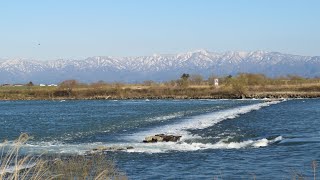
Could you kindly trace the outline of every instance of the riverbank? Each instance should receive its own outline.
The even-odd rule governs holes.
[[[128,85],[124,85],[121,87],[106,86],[97,88],[95,87],[76,87],[69,89],[58,87],[0,87],[0,100],[86,100],[109,99],[113,100],[132,99],[242,99],[247,98],[251,99],[254,98],[258,99],[271,98],[316,98],[320,97],[320,85],[314,84],[301,84],[303,85],[281,86],[277,85],[267,86],[248,86],[238,89],[228,86],[212,87],[214,86],[192,86],[183,88],[179,87],[161,86],[150,86]]]

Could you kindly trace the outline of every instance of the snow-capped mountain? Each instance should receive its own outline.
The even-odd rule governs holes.
[[[320,56],[304,56],[285,54],[274,52],[259,51],[249,52],[240,52],[232,51],[224,53],[216,53],[203,50],[199,50],[190,52],[170,55],[159,55],[132,57],[120,57],[100,56],[92,57],[82,60],[66,60],[44,61],[17,59],[8,59],[0,61],[0,84],[5,83],[24,83],[31,81],[38,83],[57,83],[67,79],[76,79],[85,82],[92,82],[100,80],[108,81],[137,82],[147,80],[164,81],[179,78],[182,73],[196,74],[200,74],[206,77],[212,74],[219,75],[234,75],[241,72],[256,73],[261,73],[272,77],[291,74],[309,77],[320,76]]]

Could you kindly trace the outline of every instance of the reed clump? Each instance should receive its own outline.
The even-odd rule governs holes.
[[[1,144],[0,169],[0,180],[15,179],[30,179],[34,180],[43,179],[51,179],[54,177],[49,174],[46,166],[46,162],[37,157],[28,155],[26,156],[20,156],[20,149],[24,143],[28,140],[29,136],[26,134],[21,134],[19,138],[12,143],[6,141]]]
[[[109,160],[104,154],[98,154],[90,156],[80,156],[82,155],[58,157],[51,156],[50,158],[43,155],[23,155],[20,150],[30,137],[26,134],[21,134],[18,139],[11,143],[7,142],[7,141],[1,144],[0,167],[0,180],[35,180],[52,179],[56,180],[71,179],[84,179],[88,180],[92,179],[96,180],[115,179],[127,179],[126,175],[118,170],[112,160]]]

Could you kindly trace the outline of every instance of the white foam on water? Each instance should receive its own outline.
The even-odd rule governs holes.
[[[211,113],[203,115],[191,117],[187,119],[183,119],[181,122],[174,124],[161,126],[150,130],[140,132],[122,137],[129,143],[113,143],[109,144],[101,143],[65,144],[56,142],[54,143],[47,143],[29,144],[24,147],[27,148],[34,152],[38,152],[45,153],[43,152],[62,153],[73,153],[82,154],[89,150],[100,146],[115,147],[126,147],[131,146],[134,148],[125,151],[127,152],[159,153],[171,151],[192,151],[204,149],[226,149],[255,148],[268,146],[270,144],[281,141],[282,137],[280,136],[270,140],[264,138],[256,140],[248,140],[240,142],[225,142],[223,139],[216,143],[199,143],[195,142],[189,143],[185,141],[188,140],[201,137],[192,134],[187,130],[202,129],[210,127],[224,120],[235,118],[242,114],[245,114],[280,102],[282,101],[272,101],[270,102],[266,102],[243,106]],[[158,134],[160,133],[167,134],[180,135],[182,136],[181,141],[177,142],[142,143],[142,140],[147,136]],[[171,115],[153,118],[153,120],[164,120],[178,117],[182,115],[180,114]]]
[[[8,166],[4,168],[0,169],[0,175],[5,174],[3,173],[7,173],[11,174],[18,171],[25,169],[28,169],[33,167],[37,164],[35,163],[29,163],[31,164],[27,164],[15,166]]]
[[[281,101],[274,101],[270,102],[266,102],[254,104],[252,105],[242,106],[235,108],[219,111],[203,115],[188,118],[178,123],[169,125],[162,126],[149,130],[136,133],[131,135],[123,138],[138,142],[142,140],[147,136],[158,134],[169,134],[180,135],[182,136],[181,140],[183,141],[187,139],[202,138],[198,136],[190,134],[187,130],[204,129],[212,126],[224,120],[229,119],[233,119],[239,116],[239,115],[248,113],[255,110],[259,110],[260,108],[268,106],[279,103]]]
[[[146,119],[146,121],[152,122],[155,121],[163,121],[170,120],[176,118],[183,117],[185,114],[185,112],[178,112],[174,113],[166,115],[154,117]]]
[[[183,141],[177,142],[169,142],[147,143],[141,143],[143,142],[135,143],[113,143],[109,144],[97,143],[79,144],[75,145],[69,144],[56,144],[48,145],[50,144],[45,145],[41,144],[35,145],[30,145],[30,144],[23,146],[30,151],[37,153],[52,153],[75,154],[86,154],[84,153],[98,147],[133,147],[133,149],[124,150],[125,152],[134,153],[164,153],[172,151],[193,151],[209,149],[231,149],[252,148],[256,148],[265,147],[269,145],[274,143],[279,142],[283,139],[281,135],[277,137],[269,140],[265,138],[256,140],[248,140],[240,142],[225,142],[222,140],[214,144],[210,143],[188,143]]]
[[[269,145],[274,143],[279,142],[283,139],[281,135],[275,138],[270,140],[269,140],[265,138],[256,140],[248,140],[240,142],[226,142],[220,141],[216,143],[213,144],[209,143],[203,144],[205,143],[198,143],[176,142],[170,142],[150,143],[146,143],[124,144],[120,144],[123,146],[132,146],[135,148],[133,149],[125,150],[128,152],[150,153],[164,153],[170,151],[193,151],[209,149],[231,149],[252,148],[256,148],[265,147]]]
[[[265,138],[257,140],[250,140],[239,142],[231,142],[227,143],[227,142],[220,141],[217,143],[212,145],[215,150],[216,148],[221,149],[237,149],[250,147],[254,147],[256,148],[261,147],[265,147],[269,145],[269,144],[273,144],[273,143],[281,141],[284,138],[281,136],[279,136],[273,139],[269,140]]]
[[[71,144],[68,144],[57,142],[52,143],[50,142],[42,142],[38,143],[28,143],[22,146],[22,149],[26,150],[29,152],[41,154],[53,153],[70,154],[84,154],[86,151],[91,150],[94,148],[104,146],[110,146],[110,144],[105,144],[100,142],[92,143]],[[116,144],[112,145],[113,146]]]

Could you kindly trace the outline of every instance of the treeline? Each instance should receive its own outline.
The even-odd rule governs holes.
[[[202,76],[198,74],[189,74],[183,73],[179,79],[163,82],[158,82],[150,80],[147,80],[141,83],[134,83],[126,84],[121,82],[107,83],[109,82],[100,81],[88,84],[86,83],[82,83],[76,80],[68,80],[64,81],[59,84],[60,87],[88,87],[97,88],[105,86],[113,87],[116,86],[124,86],[128,85],[135,86],[133,85],[144,86],[156,86],[181,87],[183,88],[191,86],[214,86],[215,79],[218,79],[220,87],[221,86],[231,85],[235,83],[239,83],[246,86],[255,86],[278,85],[297,85],[315,83],[320,83],[320,77],[312,78],[305,78],[300,76],[294,75],[290,75],[273,78],[268,77],[262,74],[242,73],[235,76],[230,75],[226,76],[219,76],[211,75],[206,79]]]
[[[289,75],[284,77],[270,78],[262,74],[241,73],[235,76],[227,76],[219,77],[213,75],[205,79],[201,75],[184,73],[178,79],[165,82],[145,81],[141,83],[127,84],[119,82],[111,83],[100,81],[88,84],[80,82],[76,80],[66,80],[62,82],[56,87],[44,87],[34,86],[33,83],[23,87],[12,87],[0,88],[0,99],[140,99],[147,98],[151,99],[166,98],[218,98],[256,98],[273,97],[277,98],[282,97],[320,97],[320,78],[304,78],[299,76]],[[214,84],[218,80],[219,84]]]

